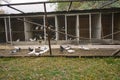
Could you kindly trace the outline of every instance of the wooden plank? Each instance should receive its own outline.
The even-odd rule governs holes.
[[[116,56],[118,53],[119,55],[120,49],[117,49],[116,51],[112,53],[112,56]]]

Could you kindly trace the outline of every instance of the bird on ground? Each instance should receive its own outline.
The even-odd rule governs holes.
[[[69,50],[71,47],[70,46],[66,46],[65,48],[64,46],[65,50]]]
[[[61,51],[70,49],[72,47],[68,46],[64,46],[60,45],[60,49]]]
[[[17,39],[16,42],[20,42],[20,39]]]
[[[30,55],[35,53],[35,46],[34,48],[30,48],[29,46],[28,50],[31,51],[27,54],[31,54]]]
[[[68,53],[74,53],[76,51],[71,49],[66,51],[68,51]]]
[[[31,55],[35,55],[38,56],[39,54],[40,53],[36,51],[34,47],[33,51],[32,51],[27,54]]]
[[[41,54],[38,52],[33,53],[37,56],[39,56]]]
[[[29,40],[32,42],[37,40],[36,37],[34,39],[30,38]]]
[[[60,46],[60,51],[63,52],[65,50],[63,46],[61,44]]]
[[[80,49],[86,50],[90,50],[90,48],[85,46],[80,46]]]
[[[72,49],[71,50],[71,46],[64,46],[60,45],[60,50],[62,53],[65,49],[68,53],[72,53],[76,51]]]
[[[49,47],[47,46],[44,46],[40,47],[40,52],[38,53],[42,54],[47,52],[48,50],[49,52]]]
[[[45,46],[41,47],[35,47],[35,45],[33,49],[29,47],[28,50],[29,48],[29,52],[31,49],[31,52],[27,53],[30,55],[33,54],[37,56],[41,55],[49,50],[49,48]],[[37,52],[36,48],[40,48],[39,49]]]
[[[15,53],[20,51],[22,49],[19,47],[13,47],[16,49],[11,50],[10,54],[11,53]]]
[[[83,49],[86,50],[90,50],[90,48],[84,46]]]
[[[29,47],[28,48],[29,51],[33,51],[33,48]]]

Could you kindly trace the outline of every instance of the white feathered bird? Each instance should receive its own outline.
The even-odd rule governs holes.
[[[29,55],[33,54],[37,56],[38,56],[48,51],[50,49],[46,46],[40,47],[35,47],[34,45],[33,51],[32,51],[28,53]],[[36,51],[36,48],[40,48],[39,51]],[[29,48],[29,50],[32,50],[32,48]]]
[[[64,46],[60,45],[60,50],[62,53],[65,49],[68,53],[74,53],[76,51],[72,49],[71,50],[71,46]]]
[[[29,40],[32,42],[37,40],[36,37],[34,39],[30,38]]]
[[[22,49],[19,47],[15,46],[14,48],[16,49],[11,50],[10,54],[11,53],[15,53],[20,51]]]
[[[90,50],[90,48],[85,46],[80,46],[80,49],[86,50]]]
[[[68,53],[74,53],[76,51],[71,49],[66,51],[70,52]]]
[[[17,39],[16,42],[20,42],[20,39]]]
[[[38,30],[39,28],[39,26],[37,26],[36,25],[35,30]]]
[[[30,55],[35,53],[35,46],[33,49],[29,47],[30,48],[28,49],[32,51],[28,53]]]
[[[69,46],[65,46],[64,49],[67,50],[71,49],[71,47]]]
[[[49,47],[47,46],[42,46],[44,47],[40,47],[40,52],[39,53],[41,54],[46,53],[49,49]]]

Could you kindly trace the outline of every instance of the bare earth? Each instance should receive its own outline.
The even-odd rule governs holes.
[[[72,49],[76,51],[73,53],[69,53],[66,51],[61,52],[59,48],[59,45],[52,45],[52,56],[59,56],[57,57],[62,56],[79,56],[77,57],[86,56],[112,56],[113,52],[114,52],[119,49],[120,45],[81,45],[89,48],[90,48],[89,50],[85,50],[80,48],[80,46],[78,46],[72,45]],[[0,57],[22,57],[37,56],[35,55],[29,55],[28,52],[29,54],[28,47],[30,46],[34,46],[32,45],[26,45],[28,46],[21,45],[17,46],[21,48],[21,51],[16,53],[11,53],[11,50],[13,50],[15,46],[7,45],[0,45]],[[45,53],[41,55],[38,56],[50,56],[50,55],[49,51]],[[120,51],[119,53],[115,56],[120,56]],[[38,46],[40,45],[35,45]]]

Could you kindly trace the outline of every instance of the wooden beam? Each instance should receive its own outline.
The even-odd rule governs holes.
[[[24,14],[24,12],[20,10],[9,5],[7,7],[11,8],[19,12]]]
[[[68,11],[70,11],[72,4],[72,0],[69,5]]]
[[[117,49],[116,51],[112,53],[112,56],[116,56],[120,51],[120,49]]]
[[[11,8],[21,13],[25,13],[24,12],[18,9],[11,6],[12,5],[7,5],[7,7]],[[2,0],[8,4],[10,4],[8,1],[4,0]]]

